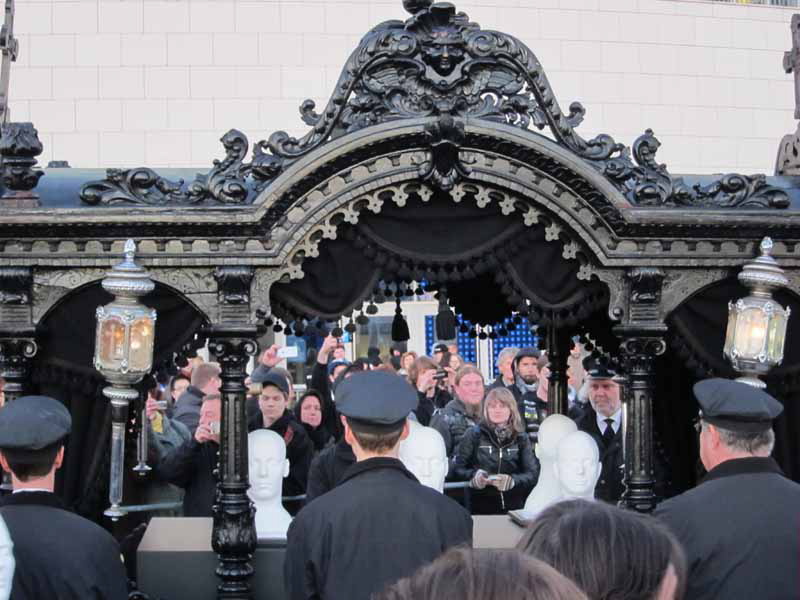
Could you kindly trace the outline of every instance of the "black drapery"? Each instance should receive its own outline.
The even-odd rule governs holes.
[[[98,521],[107,501],[108,477],[108,461],[111,423],[109,402],[101,393],[106,383],[92,366],[95,342],[95,309],[112,301],[112,296],[95,283],[71,292],[42,320],[38,334],[40,350],[35,360],[32,377],[32,391],[54,397],[64,403],[71,412],[73,423],[65,454],[65,460],[57,478],[57,491],[68,505],[80,513]],[[206,318],[185,300],[165,286],[157,284],[155,290],[141,301],[157,311],[154,347],[154,365],[171,359],[203,325]]]
[[[468,322],[485,325],[499,323],[516,310],[528,311],[525,300],[530,302],[531,315],[536,322],[545,323],[552,319],[558,324],[572,327],[607,302],[607,291],[603,283],[578,280],[579,260],[563,258],[564,244],[562,240],[547,240],[544,225],[525,226],[518,210],[506,216],[496,201],[481,208],[474,197],[464,197],[458,205],[445,193],[436,193],[426,202],[413,193],[401,208],[387,198],[378,215],[362,209],[357,225],[340,224],[336,240],[322,240],[319,245],[319,256],[305,259],[302,265],[304,278],[272,285],[271,304],[275,315],[287,321],[317,317],[332,319],[351,312],[372,295],[378,281],[416,281],[437,286],[445,285],[450,303]]]
[[[748,295],[748,290],[733,277],[707,287],[683,303],[670,315],[668,322],[670,329],[668,351],[659,360],[657,366],[656,426],[659,432],[659,436],[675,466],[673,473],[676,485],[683,489],[692,486],[699,470],[697,436],[691,423],[697,415],[698,407],[691,390],[696,381],[709,377],[738,377],[722,353],[728,317],[728,302]],[[792,310],[788,325],[784,361],[765,378],[768,392],[782,402],[785,411],[775,422],[776,443],[774,456],[789,477],[800,481],[800,442],[796,436],[800,425],[800,343],[800,318],[800,297],[787,290],[781,290],[774,294],[775,299]]]

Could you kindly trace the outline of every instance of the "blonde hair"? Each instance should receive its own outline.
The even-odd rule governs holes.
[[[492,388],[486,395],[483,401],[482,412],[482,419],[486,424],[493,425],[488,417],[488,408],[491,401],[498,401],[509,408],[510,412],[510,416],[509,421],[515,433],[522,433],[524,429],[516,401],[512,393],[507,388]]]
[[[482,381],[485,381],[482,373],[474,364],[467,363],[462,366],[457,370],[455,378],[455,385],[459,385],[462,379],[466,376],[470,374],[476,374],[480,376]]]

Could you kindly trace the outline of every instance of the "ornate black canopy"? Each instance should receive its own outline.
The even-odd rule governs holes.
[[[36,157],[43,151],[32,123],[5,123],[0,136],[2,167],[0,205],[0,367],[10,398],[44,382],[61,343],[57,315],[118,260],[125,238],[138,240],[138,258],[163,291],[178,299],[175,320],[197,330],[178,346],[205,336],[223,367],[224,425],[214,543],[220,554],[224,597],[245,593],[255,539],[248,499],[244,407],[243,369],[268,318],[292,322],[359,314],[389,284],[416,282],[445,293],[454,309],[472,324],[489,327],[514,313],[541,325],[552,364],[551,402],[562,411],[566,397],[565,360],[570,335],[579,332],[618,356],[627,377],[626,505],[645,511],[654,507],[651,424],[655,418],[668,454],[684,468],[692,462],[688,383],[698,376],[725,371],[719,360],[725,300],[740,291],[727,283],[767,235],[775,240],[773,254],[787,272],[791,287],[782,301],[795,304],[800,293],[800,185],[792,168],[793,140],[783,140],[778,175],[675,176],[656,160],[659,140],[648,129],[629,147],[604,134],[587,140],[577,130],[587,111],[574,101],[565,114],[534,52],[513,36],[481,28],[448,2],[405,0],[409,18],[384,22],[368,32],[350,55],[328,103],[319,112],[310,100],[300,108],[309,132],[298,140],[278,131],[252,147],[244,133],[232,129],[221,138],[225,155],[201,175],[191,170],[37,168]],[[795,393],[799,358],[792,352],[770,386],[785,401]],[[785,466],[800,476],[796,435],[780,437]],[[58,368],[80,373],[88,348],[72,355],[58,354]],[[791,408],[778,431],[796,432],[797,413]],[[91,306],[74,311],[91,330]]]

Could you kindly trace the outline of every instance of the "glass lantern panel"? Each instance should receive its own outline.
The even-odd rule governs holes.
[[[734,337],[736,329],[736,325],[738,314],[738,310],[732,303],[729,307],[728,321],[723,351],[726,356],[731,357],[731,351],[733,347]]]
[[[119,369],[125,359],[125,338],[126,328],[123,322],[118,318],[112,317],[103,321],[99,324],[100,330],[99,342],[100,346],[98,354],[102,367],[106,369]]]
[[[740,311],[736,321],[735,332],[734,345],[738,352],[740,358],[754,360],[765,351],[765,347],[767,335],[767,330],[769,323],[766,315],[760,307],[750,307]]]
[[[131,340],[129,368],[134,371],[148,371],[152,364],[152,360],[154,337],[154,322],[148,317],[143,317],[134,321],[131,327]]]
[[[768,356],[768,360],[772,363],[777,364],[781,362],[783,358],[785,336],[787,324],[787,318],[784,312],[779,309],[774,312],[769,327]]]

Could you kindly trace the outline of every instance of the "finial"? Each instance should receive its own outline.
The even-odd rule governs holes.
[[[421,11],[429,8],[432,4],[432,0],[403,0],[403,5],[405,10],[413,15],[414,15]]]
[[[762,256],[769,256],[774,246],[773,240],[769,237],[764,237],[760,244],[760,248]]]
[[[129,262],[133,262],[136,251],[136,245],[133,239],[128,239],[125,243],[124,248],[125,261]]]

